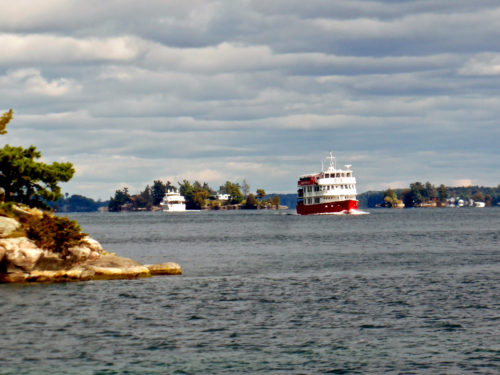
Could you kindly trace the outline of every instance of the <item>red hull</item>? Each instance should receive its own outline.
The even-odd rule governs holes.
[[[296,210],[299,215],[303,215],[326,214],[340,212],[345,211],[349,212],[351,210],[358,208],[358,200],[344,200],[346,201],[332,202],[321,204],[305,205],[301,202],[297,204]]]

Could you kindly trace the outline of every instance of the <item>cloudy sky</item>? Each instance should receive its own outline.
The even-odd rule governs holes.
[[[62,186],[66,192],[107,200],[116,189],[128,186],[134,194],[156,179],[176,181],[197,179],[216,188],[227,180],[240,182],[245,178],[252,190],[263,188],[268,192],[294,192],[298,175],[319,171],[322,159],[332,150],[339,164],[352,164],[358,181],[358,191],[403,187],[414,181],[429,181],[435,184],[497,186],[500,182],[500,3],[496,0],[364,0],[231,0],[223,1],[195,0],[172,1],[162,0],[43,0],[0,1],[0,111],[15,110],[15,117],[1,143],[39,147],[46,162],[66,160],[75,164],[76,174],[72,181]]]

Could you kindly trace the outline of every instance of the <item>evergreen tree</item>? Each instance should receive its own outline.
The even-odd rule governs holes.
[[[7,133],[6,128],[7,124],[12,120],[13,116],[13,111],[11,108],[10,110],[4,113],[0,118],[0,135],[6,134]]]
[[[246,199],[245,208],[250,209],[256,209],[258,205],[258,203],[255,197],[251,192]]]
[[[441,184],[438,189],[438,192],[437,190],[439,200],[441,203],[445,203],[448,197],[448,190],[445,185]]]
[[[67,182],[72,178],[75,172],[72,164],[68,162],[47,164],[36,160],[41,158],[41,154],[34,145],[27,148],[19,147],[14,147],[7,144],[0,151],[0,186],[4,192],[4,200],[25,204],[35,207],[48,208],[46,201],[56,201],[63,196],[58,182]],[[14,112],[10,110],[1,116],[0,121],[0,134],[7,134],[6,127],[11,120]]]
[[[430,182],[426,182],[425,187],[425,196],[427,199],[428,200],[435,200],[438,196],[437,191],[434,185],[433,186]]]
[[[266,195],[266,193],[264,189],[257,189],[256,193],[257,199],[262,200]]]
[[[116,212],[121,211],[123,205],[125,205],[131,203],[131,197],[128,191],[128,190],[127,186],[122,190],[116,190],[115,195],[115,196],[110,199],[108,206],[108,210],[112,212]]]
[[[166,185],[160,180],[156,180],[153,182],[153,186],[151,190],[152,201],[153,205],[157,206],[161,203],[163,199],[166,194]]]

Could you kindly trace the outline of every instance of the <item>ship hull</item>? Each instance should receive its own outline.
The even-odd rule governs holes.
[[[186,207],[185,204],[168,204],[163,206],[163,211],[166,212],[182,212],[186,211]]]
[[[358,200],[345,200],[343,201],[333,202],[318,204],[309,205],[305,205],[301,202],[298,203],[296,208],[298,215],[307,215],[330,214],[345,212],[349,213],[352,210],[356,210],[358,207]]]

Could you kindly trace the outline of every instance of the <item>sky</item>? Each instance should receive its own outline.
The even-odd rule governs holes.
[[[300,175],[319,172],[322,160],[332,151],[339,165],[351,164],[358,183],[358,192],[404,187],[416,181],[453,186],[497,186],[500,182],[500,3],[496,0],[374,0],[277,0],[177,1],[155,0],[85,0],[0,0],[0,112],[13,108],[15,116],[1,142],[26,147],[33,144],[43,153],[43,162],[71,161],[77,170],[71,182],[61,185],[64,192],[106,200],[125,185],[135,194],[158,179],[175,183],[184,180],[207,182],[216,189],[226,181],[249,183],[251,192],[261,187],[269,193],[293,193]]]

